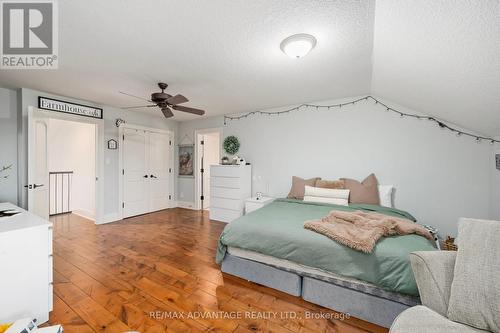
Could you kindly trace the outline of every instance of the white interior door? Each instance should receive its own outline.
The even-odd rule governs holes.
[[[33,108],[30,108],[28,115],[28,183],[26,186],[28,189],[28,210],[33,213],[43,218],[48,220],[49,216],[49,192],[48,146],[49,118],[37,113]]]
[[[170,139],[169,135],[165,133],[149,132],[149,211],[155,211],[165,209],[170,207],[170,170]]]
[[[219,164],[220,154],[220,131],[216,131],[202,134],[197,134],[198,145],[197,146],[197,168],[196,172],[197,182],[197,199],[203,204],[196,207],[200,209],[209,209],[210,205],[210,166]],[[201,200],[202,196],[204,200]]]
[[[199,173],[195,176],[199,178],[198,185],[198,191],[199,195],[194,200],[200,200],[200,209],[206,209],[209,205],[209,198],[210,188],[208,183],[206,182],[209,177],[209,168],[206,164],[205,159],[205,141],[204,139],[205,137],[202,133],[197,136],[198,143],[199,143],[197,151],[197,167],[195,172]]]
[[[220,141],[219,132],[214,132],[204,136],[204,181],[204,197],[205,195],[204,205],[203,209],[208,209],[210,206],[210,166],[219,164],[220,152]]]
[[[123,176],[123,218],[147,213],[149,209],[148,181],[149,177],[147,161],[148,159],[148,151],[147,132],[143,130],[125,128],[123,134],[123,168],[122,172]]]

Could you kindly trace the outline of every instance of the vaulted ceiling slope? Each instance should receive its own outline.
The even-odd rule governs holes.
[[[293,0],[214,0],[210,1],[184,0],[161,1],[157,0],[88,0],[84,1],[59,1],[59,69],[52,71],[0,71],[0,85],[11,87],[26,87],[118,107],[140,105],[141,101],[117,93],[121,91],[146,97],[156,89],[156,82],[163,81],[169,83],[168,94],[182,93],[191,100],[187,105],[206,109],[208,116],[373,93],[425,113],[437,116],[486,134],[500,135],[500,0],[379,0],[353,1],[349,0],[325,1]],[[296,61],[287,57],[278,49],[281,39],[301,31],[316,36],[319,45],[306,57]],[[195,116],[176,114],[175,120],[190,120]],[[158,112],[151,107],[137,112]]]
[[[442,118],[468,128],[490,135],[500,135],[500,0],[383,0],[376,2],[374,40],[372,89],[373,93],[420,111]]]

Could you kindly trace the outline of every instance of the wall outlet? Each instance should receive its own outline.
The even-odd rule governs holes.
[[[180,192],[179,196],[180,198],[184,198],[184,193],[182,192]]]

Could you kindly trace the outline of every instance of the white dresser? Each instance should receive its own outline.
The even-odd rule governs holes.
[[[53,264],[52,257],[52,223],[8,203],[0,203],[0,210],[11,210],[21,211],[21,213],[13,216],[0,218],[0,323],[10,322],[27,317],[37,319],[37,325],[47,321],[53,304],[52,275]]]
[[[234,165],[210,165],[210,198],[211,202],[209,215],[211,219],[226,222],[230,222],[244,214],[245,199],[251,196],[251,165],[244,165],[240,166]]]

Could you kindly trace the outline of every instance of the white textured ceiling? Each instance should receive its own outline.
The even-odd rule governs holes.
[[[372,88],[374,93],[409,107],[444,119],[489,135],[500,135],[500,0],[383,0],[376,1]]]
[[[139,100],[118,94],[119,90],[146,97],[156,89],[156,82],[163,81],[169,83],[168,94],[182,93],[191,100],[186,105],[207,109],[207,116],[281,106],[304,102],[373,93],[423,112],[434,115],[487,134],[500,135],[500,19],[499,0],[380,0],[376,1],[244,0],[141,0],[91,0],[81,1],[59,0],[60,69],[55,71],[0,71],[0,85],[11,87],[25,87],[88,100],[117,107],[144,104]],[[279,49],[280,41],[289,35],[302,32],[315,35],[319,44],[307,57],[297,60],[288,58]],[[175,120],[188,120],[196,117],[176,112]],[[159,112],[150,108],[136,112]]]
[[[367,93],[370,88],[374,1],[224,0],[84,0],[59,0],[60,44],[59,71],[1,71],[0,82],[10,86],[29,87],[115,106],[142,105],[141,101],[117,93],[123,91],[146,97],[154,90],[158,90],[156,83],[161,80],[169,84],[168,94],[182,93],[191,100],[186,106],[205,108],[210,115],[244,111],[336,97],[342,97]],[[290,35],[303,32],[315,35],[319,44],[309,56],[298,61],[283,54],[279,47],[281,41]],[[192,119],[196,117],[175,112],[175,120]]]

